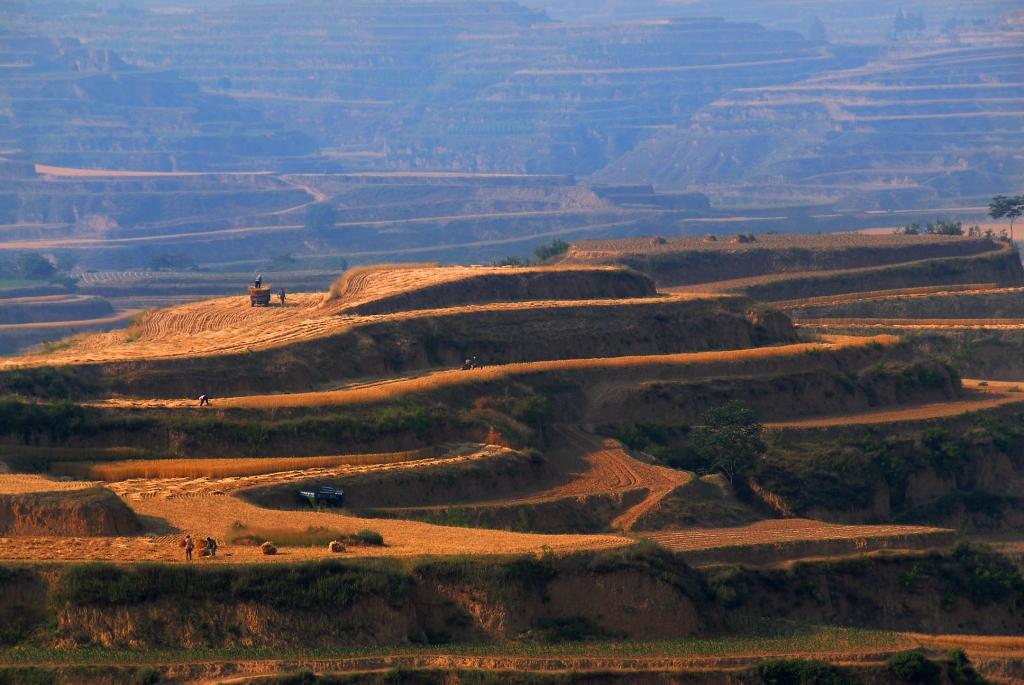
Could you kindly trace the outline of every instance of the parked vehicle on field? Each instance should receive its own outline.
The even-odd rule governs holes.
[[[342,507],[344,503],[344,490],[326,485],[322,485],[318,487],[300,490],[297,494],[300,500],[307,502],[315,507],[326,506]]]

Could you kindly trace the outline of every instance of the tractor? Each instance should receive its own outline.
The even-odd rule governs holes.
[[[252,307],[259,306],[269,306],[271,298],[271,286],[265,286],[257,287],[253,285],[249,285],[249,293],[250,303]]]

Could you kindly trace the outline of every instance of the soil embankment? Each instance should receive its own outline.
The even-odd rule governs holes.
[[[500,302],[562,300],[618,299],[652,297],[656,295],[655,285],[647,276],[624,268],[604,267],[551,268],[547,267],[473,267],[387,266],[352,269],[332,286],[327,302],[340,307],[340,311],[364,315],[388,314],[404,311],[445,308]]]
[[[306,390],[330,383],[392,376],[429,369],[457,367],[473,356],[486,365],[578,358],[582,356],[614,356],[733,349],[795,341],[796,335],[789,318],[776,312],[757,310],[743,297],[685,297],[519,303],[426,311],[387,317],[353,319],[343,325],[327,315],[321,325],[338,327],[337,331],[278,341],[277,345],[236,349],[215,354],[164,356],[209,339],[208,347],[223,339],[239,340],[261,333],[261,322],[233,322],[222,330],[198,328],[194,332],[154,329],[151,337],[121,346],[127,356],[119,360],[116,347],[98,351],[76,358],[74,349],[66,351],[74,375],[93,392],[155,397],[194,397],[214,389],[217,396],[263,392],[270,388],[280,391]],[[202,314],[209,327],[220,311],[239,308],[238,302],[222,301]],[[0,376],[0,383],[33,372],[29,369],[12,369]],[[152,346],[153,356],[136,357]],[[296,333],[289,323],[289,335]]]
[[[977,255],[1001,250],[1001,245],[993,240],[910,236],[875,236],[846,234],[816,235],[759,235],[754,243],[723,240],[707,241],[691,238],[677,238],[658,243],[639,243],[635,240],[581,241],[571,246],[565,264],[620,264],[650,275],[661,288],[743,279],[770,274],[794,274],[875,267],[921,260]]]
[[[25,535],[78,536],[117,536],[132,535],[141,532],[142,526],[133,511],[111,491],[101,486],[77,490],[0,494],[0,534],[14,536]]]
[[[647,548],[560,557],[551,555],[488,559],[434,559],[404,567],[395,563],[342,562],[252,566],[131,566],[85,565],[44,568],[23,567],[12,574],[11,584],[38,589],[32,596],[0,594],[0,613],[16,603],[38,608],[15,642],[72,648],[83,646],[163,648],[400,646],[416,642],[468,643],[514,639],[587,639],[649,640],[686,638],[731,630],[765,618],[838,626],[922,632],[1012,636],[1024,630],[1019,611],[1021,577],[1005,559],[988,552],[962,546],[952,553],[906,554],[804,563],[785,569],[712,568],[696,572],[678,555]],[[996,580],[977,585],[978,572]]]

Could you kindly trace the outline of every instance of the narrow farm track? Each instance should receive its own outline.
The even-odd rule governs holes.
[[[435,458],[404,459],[375,464],[346,465],[318,468],[305,468],[249,475],[220,477],[207,476],[167,478],[136,478],[112,483],[107,486],[128,501],[156,498],[166,500],[212,494],[223,494],[249,488],[266,487],[319,478],[326,478],[413,469],[493,458],[505,452],[504,448],[485,447],[467,455]]]
[[[1012,404],[1024,403],[1024,390],[1020,383],[963,379],[963,386],[967,391],[964,397],[952,400],[869,410],[855,413],[819,416],[780,422],[766,422],[764,427],[779,429],[809,429],[841,426],[879,424],[907,421],[916,421],[951,417],[971,412],[981,411]]]
[[[122,324],[138,314],[140,310],[125,310],[114,315],[91,319],[50,321],[13,324],[0,324],[0,332],[5,332],[39,330],[71,328],[90,326],[98,326]]]
[[[1012,331],[1024,330],[1024,319],[917,319],[895,318],[810,318],[794,320],[794,326],[811,329],[824,329],[905,330],[989,330]]]
[[[1002,288],[994,283],[989,284],[976,284],[928,286],[877,291],[869,291],[832,296],[815,297],[775,302],[774,307],[785,310],[797,310],[808,307],[832,306],[857,302],[911,299],[919,299],[928,297],[957,296],[999,293],[1011,293],[1024,292],[1024,288]]]
[[[802,357],[810,352],[880,344],[893,344],[899,339],[893,336],[858,337],[852,336],[829,336],[824,342],[791,344],[771,347],[721,351],[583,359],[569,359],[509,364],[469,370],[443,370],[404,380],[389,379],[352,388],[301,393],[258,395],[218,398],[217,407],[259,409],[293,407],[344,406],[390,401],[402,396],[432,391],[459,385],[541,374],[564,372],[586,372],[605,369],[642,369],[646,367],[699,367],[710,364],[747,364],[753,362]],[[190,399],[171,400],[155,399],[114,398],[94,403],[94,406],[148,409],[189,408],[196,403]]]
[[[884,269],[909,267],[928,264],[940,264],[997,253],[1007,252],[1012,249],[1009,245],[1000,244],[994,251],[965,256],[938,257],[905,261],[877,266],[841,269],[776,273],[705,283],[693,284],[664,288],[664,292],[675,293],[698,292],[739,292],[751,287],[785,281],[804,279],[821,279],[847,275],[870,275]]]
[[[915,536],[933,536],[938,533],[947,534],[949,530],[932,527],[891,525],[842,525],[807,519],[796,518],[760,521],[746,526],[730,528],[704,528],[644,533],[644,536],[671,550],[679,552],[714,549],[724,547],[741,547],[766,544],[780,544],[790,542],[834,540],[867,540],[873,538],[905,538]]]

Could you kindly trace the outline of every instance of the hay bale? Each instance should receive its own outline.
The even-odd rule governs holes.
[[[342,553],[346,551],[346,548],[344,543],[338,540],[334,540],[329,543],[328,548],[330,552],[335,553]]]
[[[277,553],[277,549],[275,545],[270,541],[266,541],[260,545],[260,549],[263,555],[274,555]]]

